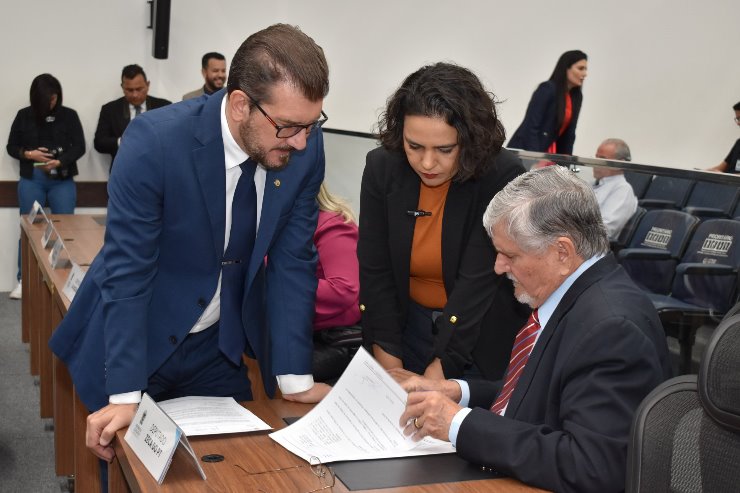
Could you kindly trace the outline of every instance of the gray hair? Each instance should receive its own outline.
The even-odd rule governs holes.
[[[557,165],[531,171],[516,178],[493,197],[484,214],[483,224],[489,235],[493,238],[493,227],[503,221],[508,234],[522,250],[529,252],[542,251],[555,242],[558,237],[568,237],[573,241],[577,254],[584,259],[609,252],[609,243],[597,201],[591,188],[567,169]]]
[[[625,161],[631,161],[631,153],[629,147],[624,140],[616,138],[610,138],[603,141],[601,145],[608,145],[610,144],[614,146],[615,152],[614,159]]]

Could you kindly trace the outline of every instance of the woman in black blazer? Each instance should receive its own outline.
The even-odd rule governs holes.
[[[18,194],[20,213],[25,214],[29,212],[36,200],[43,206],[48,205],[54,214],[73,214],[76,202],[76,188],[72,177],[78,174],[76,161],[85,153],[85,144],[83,131],[77,112],[62,105],[62,89],[58,80],[50,74],[41,74],[32,81],[30,92],[31,105],[19,110],[12,124],[7,146],[7,151],[10,156],[20,160],[20,178],[18,186]],[[20,290],[18,286],[11,294],[12,298],[20,298]],[[18,261],[18,280],[20,283],[20,251]]]
[[[572,155],[577,124],[582,102],[582,86],[587,73],[587,54],[578,50],[571,50],[561,55],[549,80],[541,83],[533,94],[526,111],[524,120],[509,141],[506,147],[532,151]]]
[[[495,251],[482,225],[482,215],[491,198],[512,179],[525,171],[516,156],[501,148],[505,131],[497,118],[493,99],[471,71],[451,64],[437,63],[412,73],[389,100],[379,125],[381,147],[368,153],[362,181],[358,252],[360,264],[360,301],[364,342],[385,369],[400,367],[438,379],[478,374],[491,379],[499,378],[506,367],[513,337],[527,316],[527,310],[514,299],[510,282],[493,273]]]

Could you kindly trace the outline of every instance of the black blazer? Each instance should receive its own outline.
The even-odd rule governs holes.
[[[118,140],[123,134],[130,121],[129,102],[123,97],[102,105],[94,139],[94,147],[98,152],[110,154],[113,160],[118,150]],[[171,104],[169,100],[158,98],[151,96],[147,96],[146,101],[146,105],[147,111]]]
[[[19,110],[12,124],[7,146],[7,151],[10,156],[20,160],[20,176],[29,179],[33,177],[34,162],[24,158],[24,152],[42,147],[62,147],[63,151],[57,158],[61,163],[57,175],[59,179],[69,179],[78,174],[77,161],[86,152],[83,130],[78,116],[75,110],[62,106],[54,112],[54,122],[45,122],[41,125],[47,126],[47,133],[50,137],[48,142],[41,137],[41,128],[35,118],[32,108],[30,106]]]
[[[655,387],[671,375],[664,332],[654,307],[645,294],[637,288],[610,254],[585,271],[568,290],[542,332],[519,380],[503,417],[489,411],[501,382],[470,382],[471,399],[470,408],[476,406],[462,422],[457,439],[457,453],[468,461],[487,466],[532,485],[559,492],[614,492],[624,490],[628,436],[634,412],[644,397]]]
[[[570,123],[562,136],[558,136],[559,128],[557,110],[556,90],[554,82],[547,81],[540,84],[533,94],[526,111],[525,118],[508,143],[506,147],[539,152],[546,152],[553,141],[557,141],[557,149],[559,154],[572,154],[576,133],[576,128],[582,102],[582,94],[578,92],[572,94],[572,114]]]
[[[491,241],[482,225],[482,216],[491,198],[512,179],[525,172],[519,160],[510,151],[502,150],[496,159],[491,158],[488,171],[479,179],[471,179],[463,183],[453,181],[447,195],[442,228],[442,259],[443,275],[448,301],[443,314],[436,320],[435,353],[441,360],[445,375],[449,378],[461,376],[466,366],[474,360],[487,378],[500,378],[507,365],[514,336],[528,316],[528,310],[514,299],[511,282],[493,272],[495,253]],[[364,342],[367,346],[376,343],[390,354],[401,357],[402,339],[409,303],[409,266],[416,219],[406,213],[417,208],[420,190],[420,179],[410,166],[403,152],[390,152],[382,147],[368,153],[362,180],[358,252],[360,267],[360,297]]]

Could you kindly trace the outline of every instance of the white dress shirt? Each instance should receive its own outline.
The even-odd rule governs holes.
[[[593,185],[593,190],[596,196],[609,239],[615,241],[624,226],[637,209],[638,201],[631,186],[626,180],[623,174],[619,174],[602,178]]]

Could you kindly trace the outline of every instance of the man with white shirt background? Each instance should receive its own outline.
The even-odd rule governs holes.
[[[626,181],[623,170],[609,167],[594,167],[593,172],[594,181],[593,188],[602,216],[609,240],[616,240],[619,234],[627,222],[637,209],[638,201],[630,184]],[[595,157],[602,159],[626,161],[631,161],[631,155],[629,147],[622,139],[610,138],[603,141],[598,148]]]

